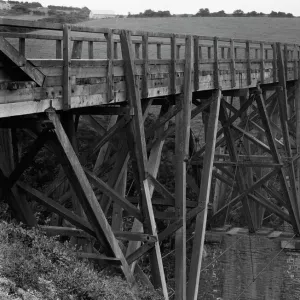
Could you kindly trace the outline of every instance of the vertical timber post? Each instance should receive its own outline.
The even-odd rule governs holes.
[[[109,30],[107,34],[105,35],[107,42],[107,64],[108,62],[107,69],[107,98],[108,102],[111,102],[112,101],[114,97],[113,92],[113,35],[112,30]]]
[[[213,164],[216,142],[216,137],[218,129],[218,121],[221,98],[221,92],[219,89],[214,95],[214,100],[211,105],[207,131],[209,138],[206,142],[203,167],[201,179],[201,183],[198,203],[203,203],[204,214],[197,215],[192,255],[190,267],[188,288],[187,291],[187,300],[196,300],[198,296],[199,283],[200,277],[203,252],[205,234],[207,217],[208,207],[211,185]]]
[[[130,124],[131,136],[134,136],[134,148],[131,154],[134,156],[135,163],[138,170],[138,174],[140,186],[141,198],[141,209],[143,213],[144,221],[144,230],[148,233],[158,237],[152,204],[149,183],[147,176],[148,169],[147,171],[148,160],[145,136],[144,124],[142,112],[141,99],[135,83],[135,71],[134,56],[132,48],[131,32],[125,30],[121,30],[120,36],[122,55],[124,63],[125,79],[129,103],[134,110],[134,115]],[[156,278],[160,283],[164,297],[168,300],[168,294],[166,282],[160,248],[159,242],[158,238],[153,250],[153,255],[155,258],[156,265],[152,263],[152,268],[156,269],[155,271],[159,278]]]
[[[70,67],[70,41],[71,43],[70,34],[70,29],[69,25],[65,24],[63,26],[63,109],[66,110],[71,108],[71,105],[70,100],[71,96]]]
[[[183,227],[176,231],[175,240],[175,299],[186,299],[186,162],[188,157],[190,130],[191,113],[192,91],[192,85],[191,87],[193,63],[192,54],[192,37],[188,36],[186,39],[185,52],[185,58],[184,87],[183,94],[181,98],[183,108],[176,116],[175,152],[176,165],[175,166],[175,215],[177,220],[182,220]]]
[[[295,99],[296,119],[296,139],[297,155],[299,155],[300,153],[300,67],[299,58],[297,55],[298,64],[297,62],[298,72],[298,79],[296,82]],[[298,193],[297,198],[298,199],[300,199],[300,159],[298,159],[297,162],[297,188]]]

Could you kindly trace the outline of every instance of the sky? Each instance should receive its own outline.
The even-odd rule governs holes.
[[[253,11],[254,10],[259,12],[270,13],[272,10],[277,11],[282,11],[287,13],[291,12],[296,16],[300,16],[300,0],[253,0],[249,1],[231,0],[223,1],[225,0],[216,0],[204,1],[206,3],[201,3],[202,1],[190,0],[153,0],[149,1],[145,0],[116,0],[110,1],[88,0],[83,1],[81,0],[41,0],[40,3],[44,6],[51,5],[76,6],[81,7],[86,6],[92,10],[111,10],[118,14],[137,13],[145,11],[146,9],[159,10],[168,10],[173,14],[189,13],[194,14],[201,8],[208,8],[211,12],[223,10],[227,13],[231,13],[237,9],[241,9],[245,12]]]

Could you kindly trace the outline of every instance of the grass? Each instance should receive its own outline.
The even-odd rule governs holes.
[[[1,16],[1,18],[14,19],[18,20],[22,20],[33,21],[45,18],[45,16],[33,15],[4,15],[6,16]]]
[[[96,300],[100,299],[109,300],[117,299],[134,300],[133,294],[126,281],[114,272],[101,271],[94,268],[86,261],[78,260],[76,256],[76,250],[67,243],[63,244],[56,240],[56,238],[49,238],[36,229],[28,230],[16,225],[0,222],[0,279],[5,278],[12,282],[12,293],[19,288],[34,293],[39,299],[48,300],[67,299],[80,300]],[[139,298],[144,300],[153,299],[160,300],[159,296],[150,292],[140,285]],[[1,279],[0,281],[0,293],[1,291]]]
[[[245,17],[237,18],[234,17],[222,18],[215,17],[207,18],[196,17],[192,18],[175,18],[147,18],[111,19],[93,20],[84,22],[83,25],[94,27],[105,27],[123,29],[153,31],[160,32],[173,33],[192,34],[204,36],[213,36],[248,39],[289,43],[300,43],[300,18],[275,18],[261,17],[249,18]]]

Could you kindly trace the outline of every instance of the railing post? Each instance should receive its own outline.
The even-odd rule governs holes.
[[[265,63],[264,56],[265,52],[264,45],[263,43],[260,43],[260,54],[261,58],[260,56],[261,60],[261,84],[264,84],[265,80],[264,77]]]
[[[108,102],[112,101],[113,99],[114,94],[113,91],[113,35],[112,30],[109,30],[107,34],[105,35],[107,42],[107,86],[107,98]]]
[[[199,37],[195,36],[194,39],[194,90],[197,91],[199,90]]]
[[[277,52],[276,43],[273,43],[272,47],[273,49],[273,81],[276,82],[277,82],[277,77],[278,79],[277,72]]]
[[[247,81],[248,85],[251,85],[252,84],[251,71],[251,64],[250,43],[248,40],[246,43],[246,51],[247,67]]]
[[[171,94],[176,94],[176,35],[174,34],[171,38],[171,65],[170,80]]]
[[[286,43],[284,46],[284,65],[285,77],[287,81],[288,79],[288,67],[289,53],[288,48]]]
[[[219,80],[219,62],[218,43],[219,45],[218,39],[216,36],[214,39],[214,86],[215,88],[219,88],[220,83]]]
[[[70,84],[71,79],[70,76],[71,72],[71,68],[70,63],[71,65],[70,52],[70,43],[71,45],[70,29],[69,25],[65,24],[63,26],[63,110],[67,110],[71,108],[70,98],[71,100],[71,82]]]
[[[149,70],[148,72],[149,64],[149,49],[148,38],[148,34],[144,34],[142,37],[142,46],[143,64],[143,71],[142,90],[142,98],[147,98],[148,96],[148,76]]]
[[[236,53],[235,48],[236,50],[235,46],[234,41],[235,40],[231,39],[230,44],[231,61],[231,73],[232,87],[233,89],[236,85],[236,78],[235,61]]]

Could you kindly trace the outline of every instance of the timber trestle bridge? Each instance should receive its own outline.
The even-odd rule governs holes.
[[[223,38],[83,27],[50,23],[0,19],[0,26],[14,29],[0,34],[0,106],[2,191],[16,217],[29,226],[37,226],[32,205],[25,199],[32,199],[69,222],[69,226],[59,226],[55,222],[42,228],[51,235],[66,235],[87,241],[80,256],[119,265],[132,288],[136,285],[134,271],[149,284],[161,289],[165,299],[169,298],[160,246],[160,242],[175,234],[175,299],[197,299],[206,225],[223,227],[230,210],[241,203],[243,215],[251,233],[260,231],[266,210],[291,224],[296,236],[300,231],[299,189],[300,105],[300,47],[295,45]],[[62,166],[59,175],[43,192],[20,180],[21,175],[32,163],[42,146],[55,154]],[[93,151],[96,156],[94,165],[87,168],[79,153],[76,132],[82,120],[89,122],[99,136]],[[170,191],[158,179],[164,142],[171,134],[175,135],[174,166],[174,191]],[[186,224],[196,217],[192,256],[188,273],[186,265]],[[27,153],[20,157],[16,130],[23,130],[35,139]],[[149,253],[152,276],[152,283],[143,273],[138,263],[139,258]],[[136,192],[135,197],[127,197],[127,170],[130,163]],[[157,111],[155,122],[145,129],[144,122],[153,108]],[[123,230],[122,215],[132,216],[132,228]],[[169,219],[168,226],[158,233],[156,219]],[[206,139],[196,142],[193,133],[204,128]],[[108,124],[101,123],[97,116],[111,116]],[[187,186],[197,196],[187,200]],[[64,205],[68,199],[72,199],[72,208],[68,210]],[[203,124],[190,124],[201,117]]]

